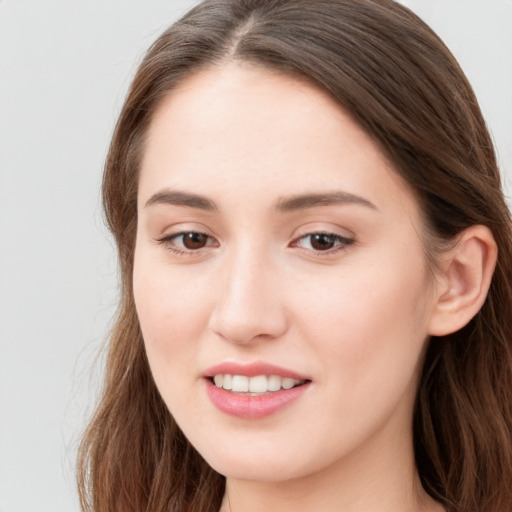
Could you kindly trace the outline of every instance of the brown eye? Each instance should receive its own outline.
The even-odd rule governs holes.
[[[208,249],[214,247],[219,247],[218,241],[214,238],[204,233],[191,231],[187,232],[181,232],[165,236],[157,241],[161,245],[175,254],[182,256],[197,256],[203,254],[203,249]]]
[[[197,250],[206,247],[209,237],[203,233],[193,232],[185,233],[179,235],[182,239],[182,244],[185,249],[192,250]]]
[[[323,233],[318,233],[310,235],[310,243],[312,248],[319,251],[323,251],[328,250],[334,247],[336,243],[338,237],[334,235]]]
[[[343,249],[355,242],[353,240],[334,233],[329,233],[319,232],[317,233],[310,233],[296,240],[292,244],[292,246],[308,250],[318,254],[320,253],[333,254],[338,251]]]

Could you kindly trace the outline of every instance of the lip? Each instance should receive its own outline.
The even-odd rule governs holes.
[[[213,366],[204,372],[203,377],[210,378],[216,375],[221,374],[241,375],[249,377],[253,377],[261,375],[277,375],[286,378],[292,378],[296,380],[311,380],[307,376],[299,374],[288,369],[271,364],[263,362],[244,363],[230,362],[229,361]]]
[[[232,362],[225,362],[208,369],[203,375],[207,394],[212,403],[225,414],[243,419],[252,420],[265,418],[282,410],[301,397],[310,386],[312,382],[307,377],[285,368],[262,362],[243,364]],[[262,375],[276,375],[286,378],[292,378],[296,380],[305,380],[305,383],[287,390],[283,389],[276,391],[254,396],[234,393],[217,387],[211,380],[212,377],[219,374],[242,375],[252,377]]]
[[[216,387],[210,380],[205,379],[207,395],[214,405],[223,413],[243,419],[247,419],[254,420],[264,418],[278,412],[289,405],[300,397],[310,387],[311,381],[288,390],[282,390],[256,396],[238,394]]]

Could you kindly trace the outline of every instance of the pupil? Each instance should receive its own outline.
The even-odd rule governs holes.
[[[327,234],[323,234],[319,233],[321,234],[316,234],[312,235],[311,245],[314,249],[319,250],[326,250],[331,249],[334,245],[334,241],[332,236]]]
[[[186,233],[183,237],[183,245],[188,249],[198,249],[203,248],[206,244],[207,240],[207,236],[201,233]]]

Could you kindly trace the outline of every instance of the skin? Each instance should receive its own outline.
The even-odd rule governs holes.
[[[411,422],[418,377],[439,293],[427,266],[421,234],[423,228],[416,199],[369,136],[324,92],[297,79],[242,63],[230,63],[198,72],[165,98],[152,121],[145,147],[139,185],[138,224],[133,281],[136,305],[153,376],[166,405],[194,446],[212,467],[228,478],[222,511],[434,511],[442,509],[421,488],[414,463]],[[242,419],[220,412],[207,397],[203,373],[211,366],[227,361],[272,363],[307,376],[312,383],[300,398],[269,417],[255,420]],[[284,209],[276,207],[295,195],[335,193],[356,195],[360,200]],[[208,211],[200,203],[168,204],[169,190],[201,195],[216,207]],[[204,233],[196,249],[184,248],[182,232]],[[313,245],[312,233],[329,233],[333,248]]]

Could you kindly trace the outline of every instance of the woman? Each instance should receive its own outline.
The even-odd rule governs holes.
[[[389,0],[221,0],[201,3],[155,41],[138,70],[119,119],[106,164],[103,193],[107,220],[118,245],[122,280],[121,305],[111,336],[104,393],[81,446],[79,480],[83,511],[207,511],[300,510],[500,512],[512,509],[512,331],[512,232],[492,145],[472,90],[451,54],[433,32],[407,9]]]

